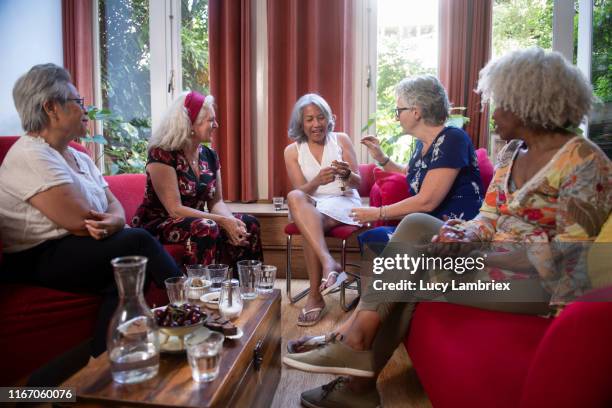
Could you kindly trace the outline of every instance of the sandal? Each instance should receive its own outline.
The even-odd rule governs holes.
[[[298,317],[297,325],[303,327],[307,327],[312,326],[316,324],[320,321],[324,314],[325,310],[325,306],[323,307],[317,307],[307,310],[303,307],[301,313]],[[306,317],[311,314],[316,314],[314,319],[306,320]]]
[[[295,340],[289,340],[287,343],[287,352],[290,354],[306,352],[312,350],[325,344],[330,341],[330,339],[334,337],[336,333],[331,333],[326,335],[310,336],[304,336],[299,339]]]
[[[348,274],[344,271],[340,273],[333,271],[328,275],[328,279],[329,279],[329,275],[335,274],[336,275],[336,279],[334,283],[330,286],[322,290],[321,293],[324,296],[330,293],[339,291],[340,289],[341,284],[347,279],[348,279]]]

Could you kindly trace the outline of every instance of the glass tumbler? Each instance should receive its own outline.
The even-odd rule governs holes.
[[[261,262],[256,260],[243,260],[236,263],[237,264],[239,275],[241,295],[243,299],[248,300],[255,299],[257,296],[257,288],[261,275]]]

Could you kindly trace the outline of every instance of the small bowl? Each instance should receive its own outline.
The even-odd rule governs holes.
[[[220,292],[210,292],[200,297],[200,301],[204,303],[205,306],[211,309],[217,309],[219,308],[219,304]]]
[[[187,299],[191,302],[193,300],[199,300],[202,296],[208,292],[212,284],[210,280],[201,279],[200,281],[202,285],[200,286],[187,286],[185,290]]]
[[[202,311],[203,315],[199,322],[193,324],[185,325],[181,326],[171,327],[158,326],[162,333],[169,337],[172,336],[182,337],[192,332],[197,328],[202,327],[208,316],[206,312]],[[156,308],[152,309],[153,313],[158,310],[165,310],[166,306]]]

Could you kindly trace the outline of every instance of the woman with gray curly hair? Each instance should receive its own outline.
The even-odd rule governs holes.
[[[489,310],[536,315],[554,315],[558,302],[566,302],[576,296],[574,283],[561,280],[553,295],[547,284],[550,258],[530,257],[528,251],[545,247],[550,243],[565,243],[591,241],[598,235],[612,208],[610,160],[596,145],[576,133],[576,128],[589,112],[594,99],[589,83],[580,72],[558,53],[533,48],[513,52],[491,62],[481,71],[478,91],[483,95],[483,103],[494,102],[496,131],[507,144],[499,154],[496,171],[478,215],[471,221],[452,219],[445,223],[429,214],[412,214],[404,218],[391,242],[401,245],[411,257],[422,256],[419,247],[429,242],[446,244],[429,246],[426,256],[465,255],[474,248],[470,243],[503,243],[534,244],[518,250],[492,246],[485,256],[484,269],[478,273],[478,279],[510,282],[511,292],[477,292],[478,297],[446,293],[448,301]],[[288,354],[282,359],[285,364],[304,371],[352,376],[338,378],[326,385],[302,393],[302,402],[311,407],[347,406],[374,407],[380,404],[375,378],[408,332],[415,302],[394,302],[379,300],[375,306],[356,311],[349,327],[318,341],[317,348],[302,353]],[[441,281],[454,280],[457,276],[452,270],[438,277]],[[421,283],[429,271],[422,268],[413,274]],[[521,301],[527,293],[530,302]],[[525,275],[526,268],[533,275]],[[363,299],[369,298],[367,289]]]
[[[304,258],[310,281],[310,289],[306,303],[298,318],[298,326],[311,326],[317,323],[323,315],[325,306],[324,295],[340,284],[339,273],[341,266],[333,258],[329,252],[324,236],[325,231],[342,224],[358,225],[349,215],[351,208],[362,204],[357,191],[360,181],[356,155],[349,136],[343,133],[333,132],[335,119],[327,102],[317,94],[307,94],[298,99],[293,109],[289,126],[289,138],[296,141],[285,148],[284,157],[288,174],[294,188],[287,197],[290,214],[304,238]],[[322,277],[327,278],[321,284]]]
[[[212,264],[217,259],[232,266],[236,274],[235,263],[239,260],[263,260],[259,223],[255,217],[244,214],[232,214],[223,199],[220,165],[217,153],[202,143],[211,143],[213,132],[219,127],[215,116],[214,99],[211,95],[205,96],[195,91],[191,91],[180,96],[174,101],[150,139],[146,169],[147,181],[143,202],[137,210],[131,224],[144,228],[165,244],[185,244],[187,248],[183,258],[183,264]]]
[[[13,97],[25,134],[16,141],[7,154],[0,168],[0,234],[4,243],[1,279],[69,291],[98,294],[103,298],[95,328],[92,351],[95,356],[105,350],[108,323],[118,303],[118,295],[110,260],[118,256],[141,255],[148,258],[146,272],[160,288],[164,288],[164,279],[181,275],[176,264],[151,235],[142,229],[126,228],[124,210],[90,157],[68,145],[72,140],[85,136],[88,122],[84,101],[71,81],[70,75],[65,69],[54,64],[41,64],[33,67],[15,83]]]

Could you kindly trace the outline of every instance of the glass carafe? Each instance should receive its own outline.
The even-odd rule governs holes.
[[[153,316],[144,299],[143,290],[147,258],[140,256],[127,256],[113,259],[111,262],[120,297],[118,306],[110,322],[107,337],[107,349],[110,360],[113,380],[119,383],[135,383],[147,380],[157,375],[159,367],[159,332]]]
[[[238,280],[233,279],[224,281],[222,285],[219,301],[219,310],[222,316],[230,320],[237,318],[243,310],[243,301],[241,297],[241,292]]]

